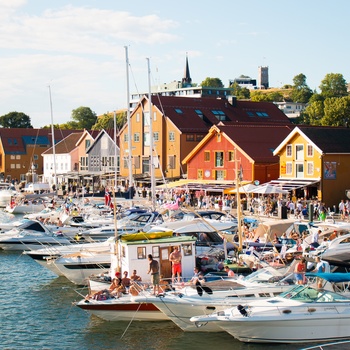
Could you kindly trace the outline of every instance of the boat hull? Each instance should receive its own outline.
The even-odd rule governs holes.
[[[123,301],[123,297],[115,302],[111,303],[107,301],[82,301],[77,304],[78,307],[89,312],[89,313],[107,321],[165,321],[169,320],[157,307],[150,303],[138,303],[127,301]]]
[[[274,320],[265,320],[245,322],[243,321],[228,321],[219,323],[222,329],[241,341],[246,342],[271,343],[299,343],[321,341],[329,341],[350,338],[350,315],[342,315],[338,314],[331,317],[323,318],[309,317],[289,319],[277,318]]]

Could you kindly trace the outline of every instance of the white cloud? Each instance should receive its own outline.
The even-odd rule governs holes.
[[[6,22],[0,23],[0,47],[10,49],[26,49],[46,51],[96,54],[114,54],[116,45],[126,43],[160,44],[176,40],[176,36],[167,32],[177,26],[177,22],[170,20],[164,20],[155,15],[136,17],[127,12],[121,12],[88,8],[81,8],[70,6],[66,6],[58,10],[47,10],[40,16],[27,16],[19,14],[7,18]]]
[[[126,106],[125,87],[125,64],[124,45],[133,46],[134,63],[140,64],[133,69],[146,71],[145,56],[137,52],[146,46],[171,43],[179,39],[171,31],[179,25],[176,21],[163,19],[155,15],[137,16],[124,12],[84,7],[65,6],[58,9],[49,9],[37,15],[25,14],[18,9],[27,2],[23,0],[7,1],[0,0],[0,11],[4,18],[0,23],[0,90],[2,98],[7,101],[6,106],[0,107],[0,116],[14,110],[23,112],[31,116],[33,126],[48,125],[48,85],[51,86],[55,113],[59,120],[54,123],[64,123],[70,119],[71,110],[82,105],[89,106],[98,113]]]

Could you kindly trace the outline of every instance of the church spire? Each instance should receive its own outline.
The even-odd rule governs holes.
[[[188,61],[188,53],[186,53],[186,64],[185,69],[184,76],[182,80],[182,87],[190,87],[191,85],[192,80],[190,76],[189,66]]]

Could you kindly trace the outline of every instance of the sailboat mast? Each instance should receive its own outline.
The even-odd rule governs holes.
[[[129,81],[129,64],[128,51],[128,47],[126,46],[125,45],[126,68],[126,83],[127,93],[126,91],[127,99],[127,115],[128,137],[128,170],[129,174],[128,178],[129,184],[129,188],[133,185],[133,181],[132,162],[132,132],[131,128],[130,111],[130,102]],[[130,190],[129,193],[131,193]]]
[[[152,106],[151,89],[150,72],[151,74],[150,67],[150,60],[151,59],[147,58],[148,68],[148,75],[149,99],[149,118],[150,126],[149,124],[150,144],[150,162],[149,167],[150,167],[151,189],[151,195],[152,207],[155,208],[155,171],[154,167],[153,150],[154,146],[153,133],[153,125]]]
[[[51,128],[52,140],[53,158],[53,163],[54,179],[55,191],[57,191],[57,178],[56,173],[57,175],[56,162],[55,143],[54,131],[53,116],[52,98],[51,93],[51,89],[50,85],[48,86],[49,92],[50,107],[51,119]]]
[[[242,243],[242,235],[241,216],[241,202],[239,188],[240,190],[240,176],[238,170],[238,163],[237,154],[237,150],[235,147],[235,155],[234,153],[235,161],[235,166],[236,180],[236,184],[237,204],[237,215],[238,227],[239,247],[240,252],[242,249],[243,244]]]

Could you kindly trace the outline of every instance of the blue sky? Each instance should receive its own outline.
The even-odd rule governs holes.
[[[256,79],[259,65],[269,66],[270,87],[279,87],[285,84],[291,84],[294,76],[301,73],[305,74],[309,87],[316,90],[327,73],[342,73],[346,81],[350,81],[349,70],[350,54],[346,39],[350,1],[302,0],[252,0],[248,1],[224,0],[220,2],[188,0],[168,1],[65,0],[56,1],[38,0],[0,0],[0,91],[1,95],[0,116],[13,111],[23,112],[30,116],[34,128],[49,124],[51,120],[48,85],[51,89],[54,123],[63,123],[71,120],[71,111],[81,106],[88,106],[98,114],[126,107],[126,71],[124,46],[128,46],[130,66],[130,93],[148,91],[147,57],[151,66],[151,85],[179,80],[183,77],[186,53],[188,53],[192,81],[199,84],[207,77],[219,77],[226,87],[229,80],[244,74]]]

